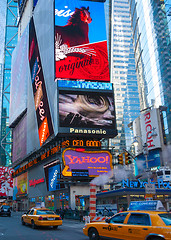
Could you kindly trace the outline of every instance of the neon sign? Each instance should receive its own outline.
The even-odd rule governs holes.
[[[35,179],[33,180],[29,180],[29,185],[31,188],[31,186],[35,187],[36,185],[44,182],[44,178],[39,179],[35,180]]]
[[[136,181],[130,181],[129,179],[125,180],[123,178],[122,183],[122,187],[125,188],[123,187],[134,188],[145,188],[145,185],[149,183],[148,182],[139,180],[139,179]],[[158,187],[154,186],[157,188],[160,188],[171,189],[171,186],[169,182],[166,182],[160,179],[156,182],[149,182],[152,184],[158,185]]]

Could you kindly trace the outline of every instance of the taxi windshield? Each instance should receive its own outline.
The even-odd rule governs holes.
[[[48,210],[37,210],[37,215],[44,215],[48,214],[52,215],[56,214],[52,211]]]
[[[171,225],[171,214],[169,213],[165,213],[163,214],[159,214],[159,215],[164,222],[167,226]]]

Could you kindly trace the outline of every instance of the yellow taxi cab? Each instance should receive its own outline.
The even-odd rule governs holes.
[[[57,229],[58,227],[58,226],[62,225],[62,221],[60,216],[55,214],[56,213],[51,210],[46,208],[32,208],[26,213],[22,215],[21,219],[22,225],[29,224],[33,227],[31,228],[36,228],[38,226],[52,226],[52,227]]]
[[[104,238],[119,240],[171,240],[171,213],[165,211],[133,210],[129,210],[127,211],[121,212],[108,219],[104,222],[99,222],[89,223],[84,226],[83,231],[84,234],[89,237],[90,240],[99,240],[101,237]]]

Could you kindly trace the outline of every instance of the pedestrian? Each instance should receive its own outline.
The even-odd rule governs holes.
[[[121,212],[123,212],[124,208],[122,206],[119,210],[119,214]]]
[[[108,211],[106,207],[105,207],[103,211],[103,216],[108,216]]]
[[[79,212],[80,223],[82,220],[83,222],[83,209],[81,208]]]
[[[110,208],[108,215],[109,216],[113,216],[114,214]]]

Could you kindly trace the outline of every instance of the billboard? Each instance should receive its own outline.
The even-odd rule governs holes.
[[[33,18],[32,18],[30,22],[29,33],[29,62],[31,75],[32,87],[33,91],[35,108],[37,120],[40,146],[54,133],[52,123],[51,115],[48,101],[44,77],[40,56],[38,43],[35,28]]]
[[[14,183],[13,181],[14,187],[13,196],[13,200],[15,200],[20,197],[27,196],[27,186],[28,188],[27,181],[27,171],[26,173],[22,173],[24,174],[17,176],[19,177],[14,178]]]
[[[62,172],[63,176],[68,176],[72,177],[73,176],[72,172],[76,176],[78,176],[77,172],[79,172],[79,176],[86,176],[87,169],[89,177],[95,177],[103,174],[107,174],[113,168],[112,163],[112,155],[107,151],[87,151],[79,152],[77,151],[73,148],[68,148],[63,151],[62,157],[64,165],[64,168]],[[81,173],[81,171],[85,170],[85,171]]]
[[[59,133],[65,134],[80,135],[78,134],[84,135],[105,136],[109,137],[110,136],[116,136],[117,132],[116,129],[116,125],[115,110],[113,93],[105,92],[107,93],[95,92],[83,92],[81,91],[76,93],[67,91],[59,91]]]
[[[19,123],[13,130],[13,141],[12,158],[12,162],[14,162],[20,159],[24,158],[27,152],[26,145],[27,147],[26,133],[27,123],[26,125],[27,119],[25,115],[24,117]]]
[[[152,150],[157,148],[161,148],[160,132],[159,125],[161,125],[158,114],[159,109],[153,108],[140,115],[140,123],[141,127],[142,137],[144,143],[147,143],[148,147],[148,150]],[[153,127],[155,130],[156,136],[154,137],[153,138],[152,133],[151,135]]]
[[[10,109],[9,120],[9,124],[12,125],[17,118],[24,112],[27,107],[27,87],[29,71],[28,56],[28,41],[29,27],[27,26],[15,49],[14,50],[12,55],[11,76],[10,100]]]
[[[11,168],[7,167],[0,167],[0,197],[6,197],[13,196],[13,182],[12,173],[15,171]]]
[[[105,21],[104,1],[94,1],[72,0],[73,1],[65,0],[55,0],[55,69],[55,80],[64,79],[83,80],[110,82],[108,57],[107,48],[107,41]]]
[[[58,164],[54,166],[48,168],[48,187],[49,191],[52,191],[60,189],[60,184],[58,180],[59,178],[60,180],[60,164]]]

